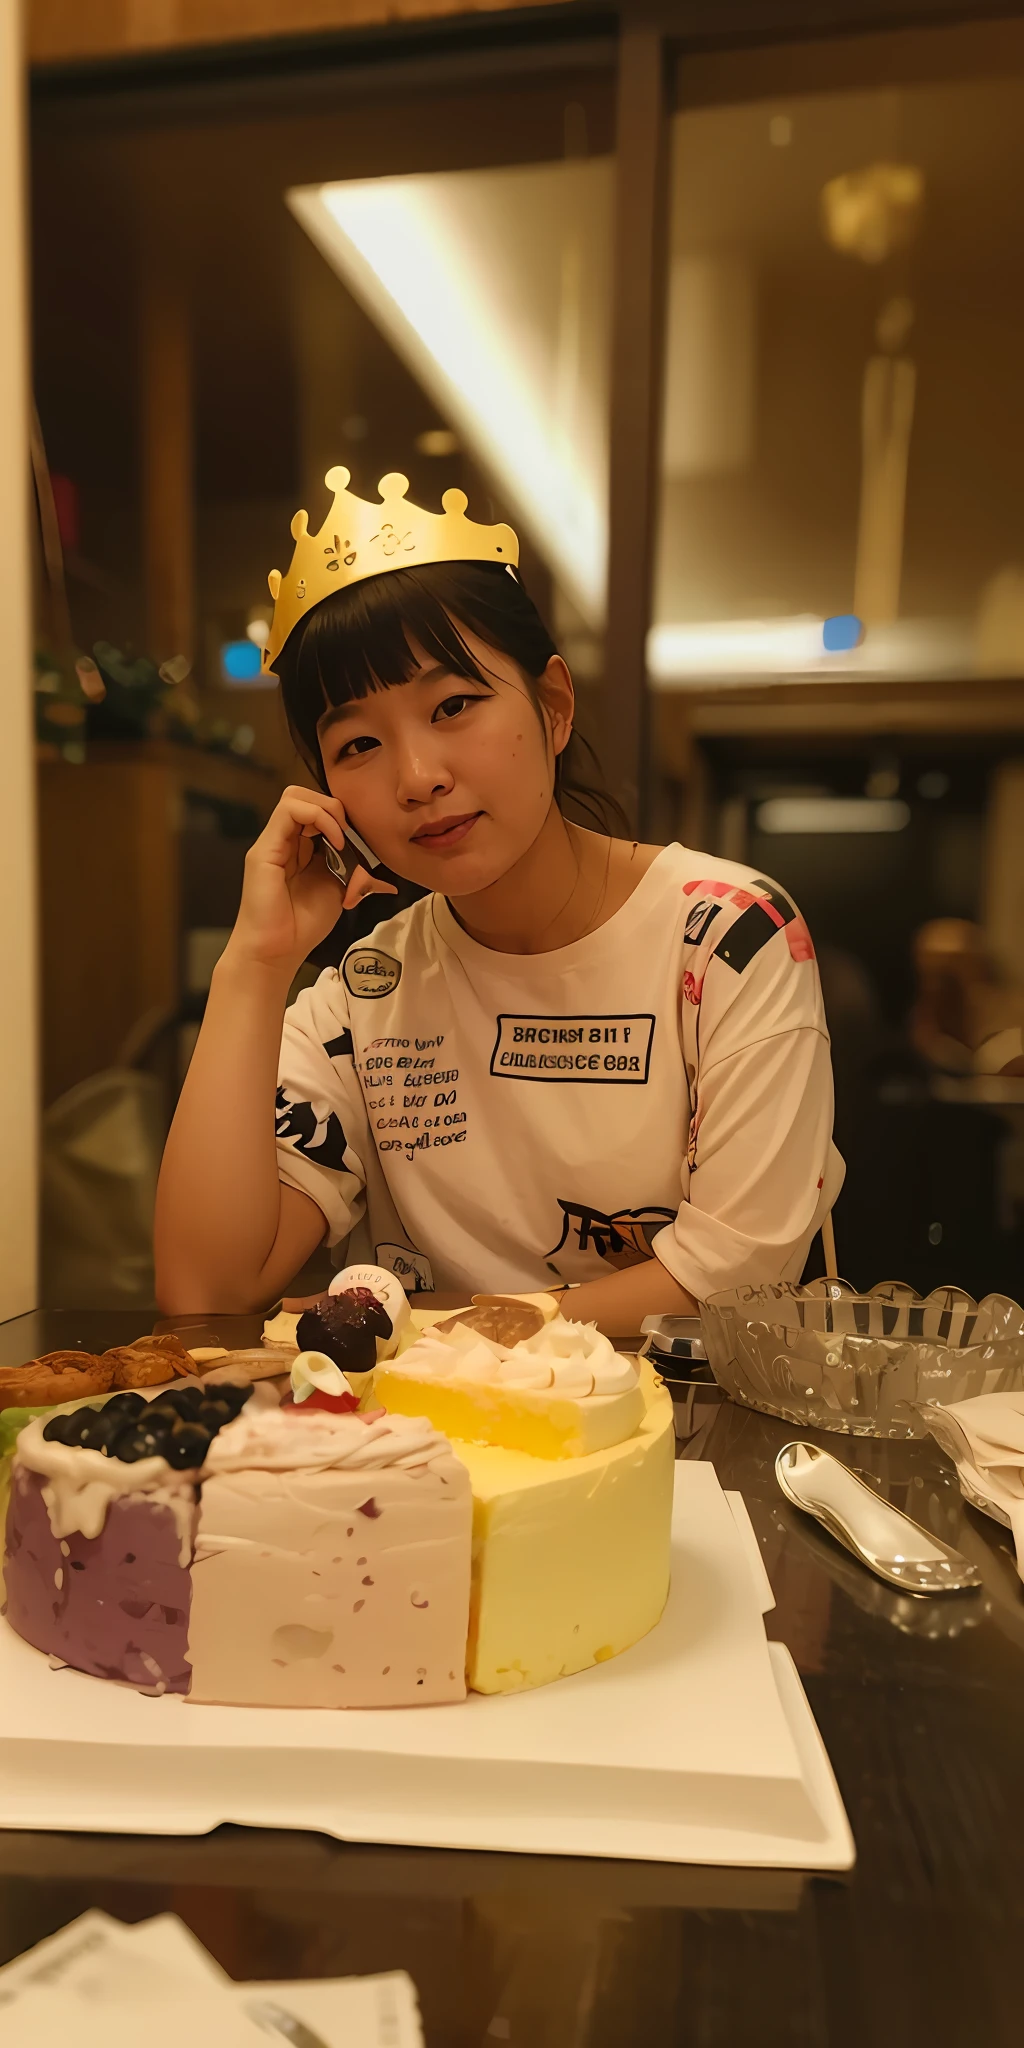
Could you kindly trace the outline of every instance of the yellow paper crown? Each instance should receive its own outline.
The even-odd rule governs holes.
[[[378,485],[381,503],[375,505],[349,492],[350,470],[340,466],[328,470],[324,481],[334,493],[333,504],[318,535],[310,535],[306,510],[297,511],[290,525],[296,546],[287,575],[272,569],[267,582],[275,605],[270,635],[261,660],[264,671],[272,671],[279,652],[297,624],[334,591],[371,577],[402,568],[440,562],[479,561],[518,565],[519,541],[509,525],[482,526],[466,518],[467,496],[455,487],[444,492],[440,516],[407,502],[408,478],[396,472],[383,476]]]

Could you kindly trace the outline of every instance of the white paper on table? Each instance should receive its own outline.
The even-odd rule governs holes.
[[[170,1998],[189,1995],[198,1985],[227,1986],[231,1982],[202,1945],[174,1914],[163,1914],[136,1925],[127,1926],[99,1910],[91,1910],[0,1969],[0,2011],[5,2009],[32,1989],[68,1993],[89,2001],[117,1998]]]
[[[185,2039],[191,2048],[262,2048],[277,2036],[260,2025],[250,2008],[269,2001],[289,2018],[304,2022],[327,2048],[424,2048],[415,1995],[410,1979],[399,1973],[386,1977],[292,1984],[194,1988],[179,1997],[83,1997],[69,1991],[29,1987],[4,2010],[3,2048],[109,2048],[180,2048]],[[282,2042],[288,2038],[286,2027],[278,2035]]]
[[[326,2048],[423,2048],[423,2037],[415,1988],[411,1978],[403,1971],[349,1979],[303,1981],[276,1984],[256,1983],[235,1988],[235,1996],[245,2003],[251,2000],[268,2000],[293,2014],[322,2037]],[[263,2035],[265,2048],[273,2037]]]
[[[139,2048],[179,2048],[186,2037],[191,2048],[248,2048],[271,2039],[248,2010],[255,2004],[271,2003],[315,2030],[327,2048],[423,2048],[415,1988],[406,1973],[295,1983],[233,1984],[193,1934],[171,1913],[129,1927],[98,1911],[90,1911],[0,1970],[3,2048]]]
[[[169,2000],[159,1997],[106,2000],[80,1997],[71,1992],[32,1988],[4,2011],[3,2048],[140,2048],[179,2048],[185,2039],[191,2048],[267,2048],[268,2037],[236,2001],[231,1992],[211,1988]]]

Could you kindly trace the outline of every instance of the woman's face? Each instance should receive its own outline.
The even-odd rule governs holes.
[[[452,674],[413,647],[419,664],[411,679],[326,712],[317,727],[330,794],[342,801],[350,821],[389,870],[428,889],[453,897],[476,894],[504,876],[534,843],[553,801],[555,759],[571,733],[573,701],[571,679],[560,657],[552,658],[542,683],[542,706],[538,713],[516,664],[460,625],[464,641],[493,688]]]

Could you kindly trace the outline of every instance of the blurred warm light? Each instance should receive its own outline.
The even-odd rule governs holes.
[[[458,436],[452,430],[445,428],[434,428],[423,431],[416,436],[414,445],[417,452],[425,456],[435,458],[451,457],[459,452]]]
[[[246,627],[246,637],[260,650],[267,645],[270,637],[271,621],[261,612],[250,617]]]
[[[756,828],[767,835],[798,835],[850,833],[892,833],[902,831],[910,822],[910,810],[905,801],[855,797],[801,796],[769,799],[759,805],[756,812]]]
[[[648,635],[647,654],[649,672],[654,682],[671,682],[684,676],[776,672],[820,662],[824,656],[822,619],[808,616],[787,619],[714,622],[690,625],[664,624],[653,627]]]
[[[652,685],[656,690],[698,689],[708,680],[721,687],[758,678],[769,684],[777,676],[798,677],[813,681],[846,675],[886,677],[960,675],[971,658],[970,625],[957,619],[925,619],[898,621],[866,632],[858,615],[846,612],[824,619],[807,614],[791,618],[660,624],[650,629],[647,642],[647,667]]]
[[[861,169],[829,180],[821,192],[823,230],[828,241],[838,252],[853,255],[868,264],[878,264],[912,239],[920,219],[924,194],[924,176],[918,165],[877,161]]]
[[[292,190],[286,199],[297,218],[421,384],[472,459],[492,477],[513,518],[533,542],[586,622],[595,626],[603,617],[607,552],[607,284],[611,180],[606,159],[581,162],[345,182]],[[484,519],[494,516],[486,503],[469,511]]]

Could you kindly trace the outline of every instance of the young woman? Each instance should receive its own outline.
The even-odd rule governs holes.
[[[781,890],[740,866],[674,844],[661,850],[580,826],[562,808],[572,787],[573,689],[569,672],[499,544],[434,540],[446,523],[412,507],[415,565],[398,567],[335,536],[322,555],[357,567],[340,589],[326,583],[304,523],[270,647],[292,733],[321,788],[289,787],[248,855],[239,917],[220,964],[167,1146],[157,1207],[158,1292],[165,1311],[248,1310],[276,1299],[320,1242],[397,1271],[410,1291],[501,1291],[573,1286],[571,1314],[616,1335],[738,1283],[795,1278],[842,1182],[842,1165],[831,1143],[833,1078],[814,954],[804,924]],[[295,972],[360,895],[389,885],[358,872],[342,896],[317,841],[342,849],[349,822],[389,871],[428,892],[385,921],[285,1009]],[[462,522],[471,535],[510,534]]]

